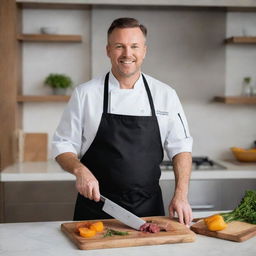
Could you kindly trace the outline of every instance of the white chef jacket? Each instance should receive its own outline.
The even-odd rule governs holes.
[[[65,152],[71,152],[77,154],[80,159],[88,149],[95,137],[100,123],[103,110],[103,104],[104,84],[105,74],[76,87],[67,106],[64,111],[62,117],[53,137],[52,144],[52,154],[53,158]],[[158,123],[159,125],[162,145],[166,151],[168,157],[171,159],[177,154],[183,152],[191,152],[193,139],[190,135],[186,118],[178,97],[174,89],[167,85],[149,76],[144,74],[149,86],[153,100]],[[139,116],[150,116],[151,112],[150,105],[141,74],[133,89],[121,89],[118,81],[110,71],[109,80],[109,89],[108,112],[113,114],[117,114]]]

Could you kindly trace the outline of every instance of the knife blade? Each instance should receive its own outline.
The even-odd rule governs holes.
[[[139,230],[141,226],[142,225],[146,223],[147,222],[143,220],[137,216],[130,212],[124,208],[115,203],[109,199],[101,195],[100,198],[101,201],[105,203],[104,204],[102,210],[107,213],[111,216],[130,227],[131,227],[134,229]]]

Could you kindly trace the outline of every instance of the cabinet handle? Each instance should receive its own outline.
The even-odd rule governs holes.
[[[191,205],[192,210],[207,209],[212,209],[216,206],[215,205],[207,204],[203,205]]]

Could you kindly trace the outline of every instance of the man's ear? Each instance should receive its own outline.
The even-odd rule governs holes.
[[[143,59],[145,59],[147,51],[147,45],[145,45],[144,48],[144,54]]]
[[[110,47],[107,43],[106,48],[106,53],[108,57],[110,57],[110,53],[109,55],[110,49],[109,50]]]

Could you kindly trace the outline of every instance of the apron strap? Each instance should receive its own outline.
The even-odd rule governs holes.
[[[152,97],[147,81],[144,75],[142,73],[142,76],[144,84],[148,97],[151,109],[152,116],[156,117],[154,116],[156,116],[155,111],[155,110]]]
[[[103,109],[103,113],[106,114],[107,114],[108,106],[108,102],[109,82],[109,72],[108,72],[105,77],[104,84],[104,94]],[[145,88],[147,93],[150,106],[152,115],[152,116],[156,117],[155,110],[152,97],[148,84],[144,75],[142,73],[142,76]]]
[[[109,72],[108,72],[105,77],[104,86],[104,94],[103,109],[103,113],[106,114],[107,114],[108,104],[108,94],[109,88],[108,84],[109,78]]]

